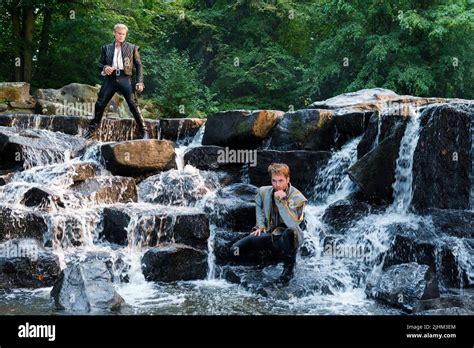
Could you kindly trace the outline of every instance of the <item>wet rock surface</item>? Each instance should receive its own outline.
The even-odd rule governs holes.
[[[146,279],[148,280],[164,282],[171,282],[181,280],[187,280],[204,279],[207,273],[207,253],[203,251],[187,246],[180,244],[165,244],[150,249],[143,257],[142,262],[142,269]]]
[[[136,140],[138,130],[133,119],[107,117],[93,141],[80,138],[89,122],[89,117],[8,113],[11,107],[27,107],[27,94],[18,93],[0,116],[0,241],[5,244],[31,239],[39,252],[37,261],[28,256],[0,256],[0,286],[4,289],[52,287],[53,308],[78,313],[103,313],[130,308],[144,314],[150,306],[153,313],[234,313],[244,308],[241,313],[350,313],[412,313],[416,315],[472,314],[473,261],[474,256],[472,201],[473,194],[472,149],[473,108],[464,100],[400,96],[388,90],[372,88],[313,103],[309,108],[286,113],[272,110],[232,110],[210,115],[207,120],[189,119],[146,120],[153,140]],[[229,246],[248,235],[255,222],[255,195],[259,186],[271,185],[267,169],[270,162],[286,162],[291,168],[290,182],[309,198],[302,227],[306,238],[298,253],[294,277],[283,287],[276,282],[283,269],[282,253],[274,250],[251,253],[238,258],[230,253]],[[409,206],[394,204],[409,201]]]
[[[55,305],[58,310],[65,310],[71,312],[80,312],[87,313],[102,310],[110,311],[118,310],[124,301],[122,297],[116,292],[113,286],[113,276],[109,266],[102,260],[89,260],[84,262],[71,264],[63,271],[54,286],[51,292]]]

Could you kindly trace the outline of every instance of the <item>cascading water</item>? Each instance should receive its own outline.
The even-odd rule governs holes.
[[[411,194],[411,169],[419,132],[419,115],[415,114],[410,120],[401,143],[394,187],[396,202],[387,211],[368,215],[356,221],[341,235],[335,234],[322,220],[323,214],[330,205],[349,196],[357,189],[345,172],[357,160],[357,146],[362,137],[355,138],[333,153],[327,164],[315,176],[314,191],[305,212],[305,255],[299,254],[295,279],[305,295],[286,299],[264,298],[219,278],[213,247],[217,229],[215,218],[210,216],[210,236],[207,243],[208,259],[208,274],[206,280],[181,282],[166,284],[146,281],[141,269],[141,260],[147,249],[163,240],[172,240],[173,214],[203,212],[218,200],[216,194],[220,188],[218,175],[211,171],[202,171],[184,162],[185,153],[202,142],[204,125],[193,139],[178,138],[176,150],[176,168],[147,178],[138,185],[138,202],[118,203],[111,204],[85,199],[70,191],[78,166],[92,164],[96,169],[95,177],[106,178],[112,176],[105,168],[100,151],[102,143],[95,143],[86,147],[81,156],[70,159],[66,156],[51,160],[31,162],[23,171],[15,174],[6,185],[0,187],[1,205],[16,208],[27,190],[35,186],[52,191],[65,208],[59,208],[52,203],[46,219],[49,237],[63,267],[71,260],[91,252],[107,253],[114,260],[122,260],[123,264],[114,275],[118,278],[126,278],[127,282],[116,282],[116,290],[127,302],[120,312],[127,314],[387,314],[400,312],[380,305],[366,298],[364,286],[368,278],[376,276],[380,271],[381,262],[380,258],[390,245],[391,240],[386,228],[393,223],[405,223],[416,229],[423,220],[410,214],[408,210]],[[51,311],[49,291],[14,291],[11,296],[0,301],[0,306],[15,306],[19,313],[43,313]],[[131,217],[126,227],[128,244],[120,247],[101,240],[99,236],[104,227],[102,213],[105,208],[115,208]],[[472,261],[464,251],[465,246],[459,245],[458,259],[472,269]],[[354,253],[342,257],[327,252],[329,244]],[[79,142],[75,137],[59,136],[65,144]],[[264,273],[282,270],[279,265],[265,268]],[[20,304],[26,298],[35,303],[34,308]],[[33,208],[15,209],[18,214],[33,212]],[[55,133],[43,131],[40,136],[52,137]]]
[[[393,185],[394,195],[394,200],[390,208],[390,211],[403,214],[407,212],[410,207],[412,198],[413,164],[413,159],[416,147],[418,143],[420,128],[420,112],[414,108],[406,128],[405,133],[401,141],[399,155],[396,162],[395,177],[395,181]]]
[[[336,201],[345,197],[353,191],[355,186],[349,178],[346,172],[349,167],[354,163],[357,157],[357,146],[362,137],[358,137],[350,141],[339,150],[333,154],[324,168],[318,172],[315,180],[312,199],[318,204],[328,205]]]
[[[471,132],[471,168],[470,179],[471,183],[470,202],[470,207],[473,212],[474,210],[474,117],[472,117],[471,120],[470,130]]]
[[[375,308],[366,298],[364,291],[364,277],[371,267],[369,258],[372,254],[366,245],[368,240],[377,247],[381,236],[377,231],[367,229],[367,225],[378,225],[379,221],[373,220],[353,227],[348,230],[345,236],[338,236],[334,240],[334,244],[325,244],[325,237],[331,237],[331,231],[321,219],[326,209],[333,203],[344,199],[356,190],[356,186],[352,182],[347,174],[347,170],[357,160],[357,146],[362,138],[358,137],[345,144],[339,151],[334,152],[326,165],[316,174],[313,194],[306,208],[306,239],[312,248],[312,256],[299,259],[298,273],[300,277],[306,277],[309,272],[313,273],[312,277],[317,277],[323,280],[322,289],[332,295],[322,296],[320,291],[295,303],[296,309],[304,305],[316,308],[323,307],[325,302],[330,302],[337,307],[343,307],[340,312],[359,313],[381,310]],[[315,313],[320,313],[317,309],[313,309]]]
[[[111,174],[105,169],[100,152],[100,142],[87,147],[81,156],[68,161],[50,161],[39,163],[13,176],[10,182],[0,188],[0,196],[6,204],[16,204],[30,186],[39,186],[52,192],[65,207],[60,209],[53,208],[46,220],[48,227],[47,237],[51,239],[55,251],[60,257],[63,267],[73,259],[84,257],[93,251],[107,253],[113,260],[120,259],[126,264],[115,275],[120,278],[125,272],[128,282],[116,284],[117,292],[127,301],[122,313],[226,313],[264,313],[287,314],[327,312],[315,295],[287,302],[259,299],[255,295],[218,277],[216,273],[215,256],[213,250],[216,228],[215,221],[210,220],[210,237],[208,241],[208,275],[206,280],[165,285],[146,281],[141,271],[141,259],[151,242],[150,235],[155,234],[158,241],[170,234],[169,230],[170,222],[163,218],[156,218],[164,210],[168,216],[172,211],[182,212],[187,209],[202,211],[216,202],[216,192],[220,188],[217,173],[202,171],[184,163],[184,154],[193,147],[200,145],[204,130],[204,125],[191,141],[178,140],[176,152],[177,168],[147,178],[138,185],[138,202],[107,204],[95,202],[76,195],[70,191],[77,166],[92,163],[96,168],[96,177],[108,178]],[[320,282],[319,287],[326,287],[337,296],[323,296],[342,312],[359,312],[364,310],[368,313],[380,310],[361,298],[363,293],[353,288],[350,268],[338,260],[313,257],[300,262],[297,273],[306,282],[305,272],[311,272],[312,277],[327,277],[327,281]],[[344,172],[356,158],[357,138],[334,154],[325,172],[320,173],[316,188],[326,191],[319,199],[319,204],[309,204],[307,212],[308,236],[315,241],[314,231],[323,227],[319,220],[325,206],[350,193],[353,187]],[[118,249],[107,242],[100,241],[99,236],[103,226],[101,211],[109,207],[118,207],[130,216],[127,230],[129,245]],[[39,301],[38,310],[42,312],[49,308],[49,293],[36,291],[29,294]],[[307,294],[317,294],[319,288]],[[307,307],[309,303],[313,303],[313,308]]]

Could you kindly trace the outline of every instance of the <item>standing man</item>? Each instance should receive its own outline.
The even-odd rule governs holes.
[[[138,126],[141,138],[148,139],[149,135],[137,100],[135,91],[142,92],[144,88],[143,77],[143,70],[139,52],[139,47],[125,40],[129,28],[123,24],[115,24],[113,33],[116,40],[113,43],[102,46],[101,54],[98,66],[104,79],[95,107],[95,114],[87,130],[84,135],[85,138],[91,139],[101,121],[106,106],[116,92],[120,92],[124,97],[131,111]],[[135,67],[138,77],[138,82],[135,87],[132,84],[132,79],[133,67]]]
[[[304,215],[304,208],[307,200],[300,191],[290,184],[290,171],[288,165],[280,163],[273,163],[267,168],[271,179],[272,186],[262,186],[255,197],[256,207],[256,224],[251,234],[232,245],[230,250],[234,256],[239,256],[244,255],[252,250],[273,250],[282,251],[284,256],[284,269],[278,280],[278,284],[287,284],[293,276],[295,267],[297,250],[303,240],[302,232],[299,225],[303,221]]]

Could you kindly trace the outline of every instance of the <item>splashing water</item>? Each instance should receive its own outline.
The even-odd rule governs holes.
[[[115,260],[121,259],[126,265],[117,270],[117,277],[127,274],[128,282],[115,282],[116,290],[127,301],[120,313],[127,314],[374,314],[399,313],[366,299],[363,288],[367,278],[376,276],[380,269],[380,257],[391,244],[386,227],[395,222],[411,223],[416,228],[418,219],[407,213],[389,212],[368,215],[360,219],[337,240],[341,247],[361,247],[366,252],[360,257],[339,257],[327,254],[325,240],[332,232],[320,219],[329,205],[348,196],[356,189],[347,175],[347,170],[356,160],[359,137],[350,141],[333,154],[327,165],[315,174],[314,193],[306,209],[305,234],[308,245],[312,245],[311,256],[299,255],[295,278],[305,292],[305,296],[284,300],[263,298],[219,278],[214,251],[215,236],[218,228],[210,215],[210,237],[208,241],[208,274],[205,280],[165,284],[146,281],[141,269],[141,260],[147,249],[165,240],[172,240],[170,229],[175,214],[187,212],[204,212],[204,207],[215,204],[219,178],[215,172],[202,171],[184,163],[184,156],[187,151],[201,144],[204,131],[203,125],[191,141],[180,137],[177,149],[177,168],[148,177],[138,185],[138,202],[109,204],[83,200],[72,192],[76,165],[90,163],[96,167],[96,177],[111,177],[105,168],[100,150],[103,143],[99,142],[85,147],[81,156],[65,155],[56,162],[47,161],[32,163],[32,167],[14,175],[8,184],[0,187],[0,199],[8,205],[17,205],[24,192],[33,185],[47,188],[60,198],[66,208],[56,208],[48,213],[46,236],[53,241],[54,252],[59,256],[63,269],[72,258],[92,252],[103,252]],[[126,228],[128,245],[119,247],[102,241],[98,237],[103,228],[102,211],[106,208],[116,208],[128,215],[130,220]],[[15,306],[20,313],[46,313],[51,311],[49,293],[45,291],[30,291],[24,290],[0,301],[0,308]],[[406,131],[403,143],[407,143],[403,156],[408,157],[412,150],[408,137],[416,137],[416,130]],[[22,301],[26,298],[36,304],[27,308]],[[470,261],[460,248],[461,259],[466,263]],[[278,270],[280,266],[269,266],[268,272]],[[63,137],[65,143],[77,140]],[[64,158],[72,156],[68,163]]]
[[[320,204],[329,204],[345,197],[355,189],[355,186],[352,182],[347,174],[347,169],[357,160],[357,146],[362,137],[360,136],[350,141],[346,144],[338,151],[333,153],[326,166],[320,170],[316,177],[313,191],[312,200]]]

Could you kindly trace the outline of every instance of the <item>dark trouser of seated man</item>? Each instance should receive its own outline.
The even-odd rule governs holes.
[[[282,227],[278,227],[271,233],[263,233],[258,236],[250,235],[238,241],[231,246],[230,251],[236,257],[243,256],[252,251],[266,250],[283,252],[283,271],[278,281],[279,283],[284,284],[288,283],[293,276],[296,262],[297,246],[297,233],[294,229]]]

